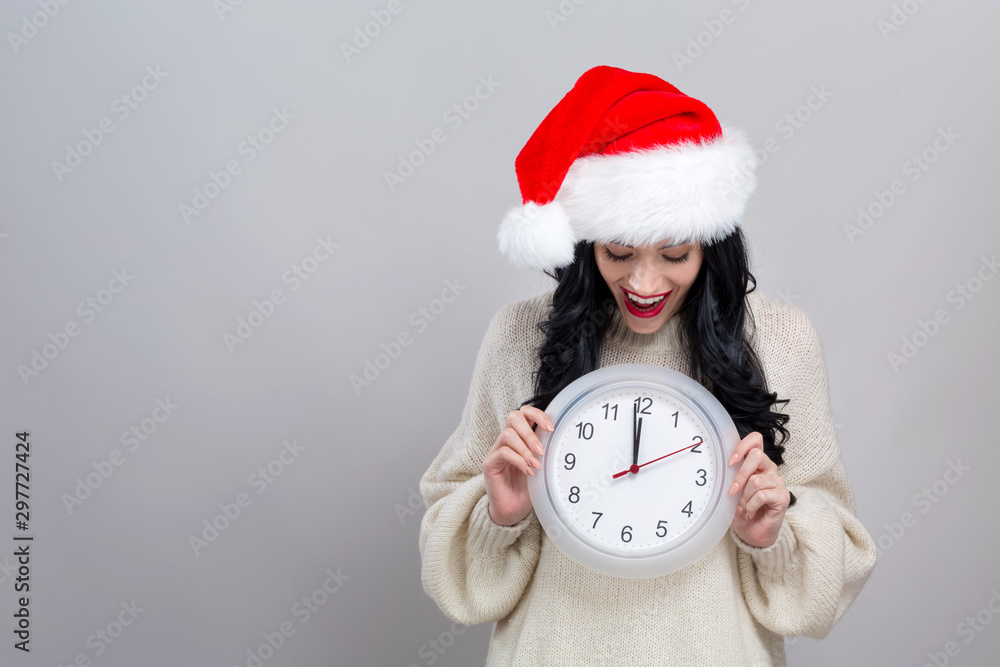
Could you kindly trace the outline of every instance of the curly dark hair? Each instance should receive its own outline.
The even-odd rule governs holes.
[[[753,324],[753,313],[747,306],[746,295],[756,290],[756,281],[749,268],[745,239],[739,227],[729,236],[703,248],[702,265],[678,312],[684,336],[690,343],[690,376],[707,388],[720,402],[731,416],[741,439],[756,430],[763,436],[765,454],[778,465],[783,464],[784,442],[790,436],[785,426],[789,415],[772,410],[772,406],[787,404],[789,399],[779,400],[776,393],[768,391],[762,366],[748,340],[744,327],[747,316]],[[574,262],[545,273],[558,282],[548,320],[537,324],[547,337],[538,349],[541,367],[534,373],[535,395],[523,403],[544,410],[555,396],[573,380],[598,368],[603,340],[617,303],[597,267],[593,242],[581,241],[576,244]]]

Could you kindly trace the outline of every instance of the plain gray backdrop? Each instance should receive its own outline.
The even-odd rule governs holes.
[[[993,665],[1000,650],[1000,557],[995,472],[1000,465],[995,428],[1000,232],[997,227],[998,3],[980,0],[810,3],[741,1],[347,2],[236,0],[132,3],[14,0],[0,9],[0,281],[0,434],[0,556],[1,664],[14,665],[475,665],[484,663],[491,625],[453,626],[421,588],[418,480],[458,423],[486,323],[500,307],[553,287],[546,275],[515,270],[498,254],[495,231],[507,207],[520,202],[513,160],[539,122],[587,68],[604,64],[655,74],[709,105],[724,123],[743,128],[766,157],[743,224],[760,290],[804,308],[821,333],[840,445],[861,518],[881,548],[877,569],[853,606],[825,640],[787,639],[790,665]],[[30,535],[30,654],[14,649],[18,599],[14,536]],[[30,521],[25,531],[15,525],[16,432],[30,438]]]

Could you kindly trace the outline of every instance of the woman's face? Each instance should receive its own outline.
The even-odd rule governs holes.
[[[617,243],[594,244],[595,256],[599,271],[613,294],[623,318],[630,328],[637,333],[652,333],[660,329],[679,309],[686,294],[698,275],[703,259],[703,252],[700,245],[693,243],[671,246],[669,240],[649,246],[633,247]],[[635,299],[653,301],[648,305],[636,303]]]

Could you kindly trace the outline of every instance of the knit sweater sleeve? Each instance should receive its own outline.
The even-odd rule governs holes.
[[[827,368],[817,331],[802,310],[792,307],[785,310],[781,327],[793,342],[784,350],[770,355],[783,370],[776,374],[790,390],[788,402],[782,411],[789,415],[789,437],[785,444],[784,463],[778,467],[788,490],[796,496],[796,503],[788,508],[776,542],[763,549],[744,543],[731,528],[729,534],[738,546],[737,557],[743,595],[752,614],[762,625],[780,635],[804,635],[819,639],[825,637],[856,598],[875,565],[876,551],[873,539],[856,516],[855,502],[835,436],[829,398]]]
[[[526,343],[521,330],[532,326],[528,318],[518,314],[517,304],[511,304],[500,310],[491,320],[476,359],[470,391],[458,425],[420,480],[420,491],[427,508],[420,525],[419,547],[422,560],[421,576],[424,589],[448,618],[464,624],[475,624],[499,620],[507,616],[517,604],[533,574],[539,558],[542,529],[533,509],[518,523],[509,527],[496,524],[489,515],[482,461],[498,437],[509,412],[518,408],[525,397],[516,396],[517,374],[530,375],[531,371],[526,362]]]

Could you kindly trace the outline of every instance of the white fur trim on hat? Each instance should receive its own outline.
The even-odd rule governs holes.
[[[742,130],[723,127],[722,137],[702,144],[688,142],[610,155],[590,155],[574,161],[553,201],[565,209],[578,238],[603,243],[618,241],[632,246],[653,244],[665,239],[710,244],[727,236],[738,227],[749,198],[756,186],[756,157]]]
[[[506,213],[498,231],[499,248],[502,254],[518,268],[549,269],[570,264],[574,258],[574,249],[577,239],[565,210],[559,203],[554,201],[541,206],[534,202],[515,206]]]

